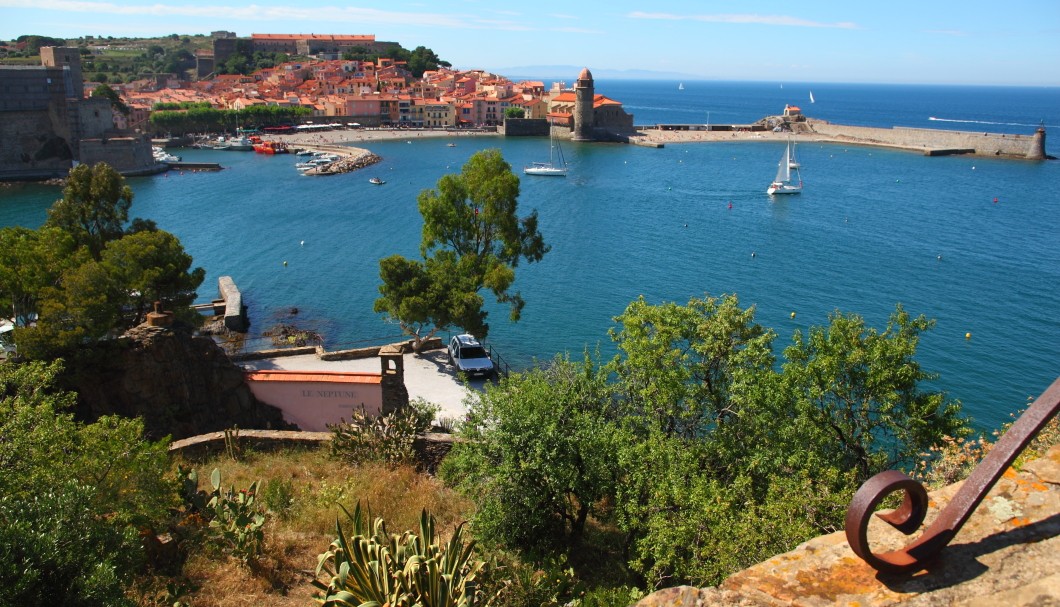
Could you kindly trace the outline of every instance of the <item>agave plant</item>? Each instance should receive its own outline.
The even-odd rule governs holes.
[[[381,517],[375,519],[369,536],[366,521],[371,519],[370,510],[365,517],[358,502],[352,515],[343,507],[344,512],[352,524],[353,537],[349,538],[336,519],[336,537],[327,551],[319,556],[314,585],[323,592],[314,597],[324,606],[383,607],[471,607],[475,602],[476,588],[474,580],[485,564],[474,559],[474,540],[464,544],[461,524],[446,545],[439,545],[435,538],[435,520],[425,509],[421,512],[419,536],[408,531],[400,535],[389,534]],[[327,583],[319,580],[323,571],[330,578]]]

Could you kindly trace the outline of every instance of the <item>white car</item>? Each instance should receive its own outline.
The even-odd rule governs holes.
[[[15,353],[15,345],[12,339],[12,332],[15,326],[9,321],[0,319],[0,358],[10,356]]]
[[[478,376],[489,377],[493,375],[495,370],[494,364],[484,347],[470,334],[461,334],[451,338],[448,347],[448,353],[450,361],[458,371],[471,376]]]

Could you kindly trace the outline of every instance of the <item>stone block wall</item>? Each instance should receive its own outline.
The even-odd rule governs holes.
[[[527,119],[529,118],[518,119],[506,118],[503,123],[500,129],[500,133],[505,136],[549,136],[549,125],[547,120],[543,119]]]
[[[79,160],[84,164],[94,164],[100,162],[105,162],[121,173],[138,173],[152,170],[156,165],[151,152],[150,140],[140,137],[109,138],[84,139],[80,141],[79,152]]]
[[[56,131],[54,114],[46,109],[35,111],[0,111],[0,179],[33,178],[45,178],[65,176],[71,165],[74,153],[68,138]]]

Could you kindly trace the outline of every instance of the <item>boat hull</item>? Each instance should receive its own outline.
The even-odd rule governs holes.
[[[566,168],[542,166],[540,167],[524,167],[524,174],[542,176],[551,176],[562,177],[566,176],[567,171]]]
[[[796,186],[784,184],[773,184],[767,189],[766,193],[769,195],[776,195],[799,194],[801,191],[801,186]]]

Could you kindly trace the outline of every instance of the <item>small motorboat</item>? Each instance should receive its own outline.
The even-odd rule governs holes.
[[[385,181],[377,177],[373,177],[369,179],[369,183],[376,185],[381,185],[385,184]]]

